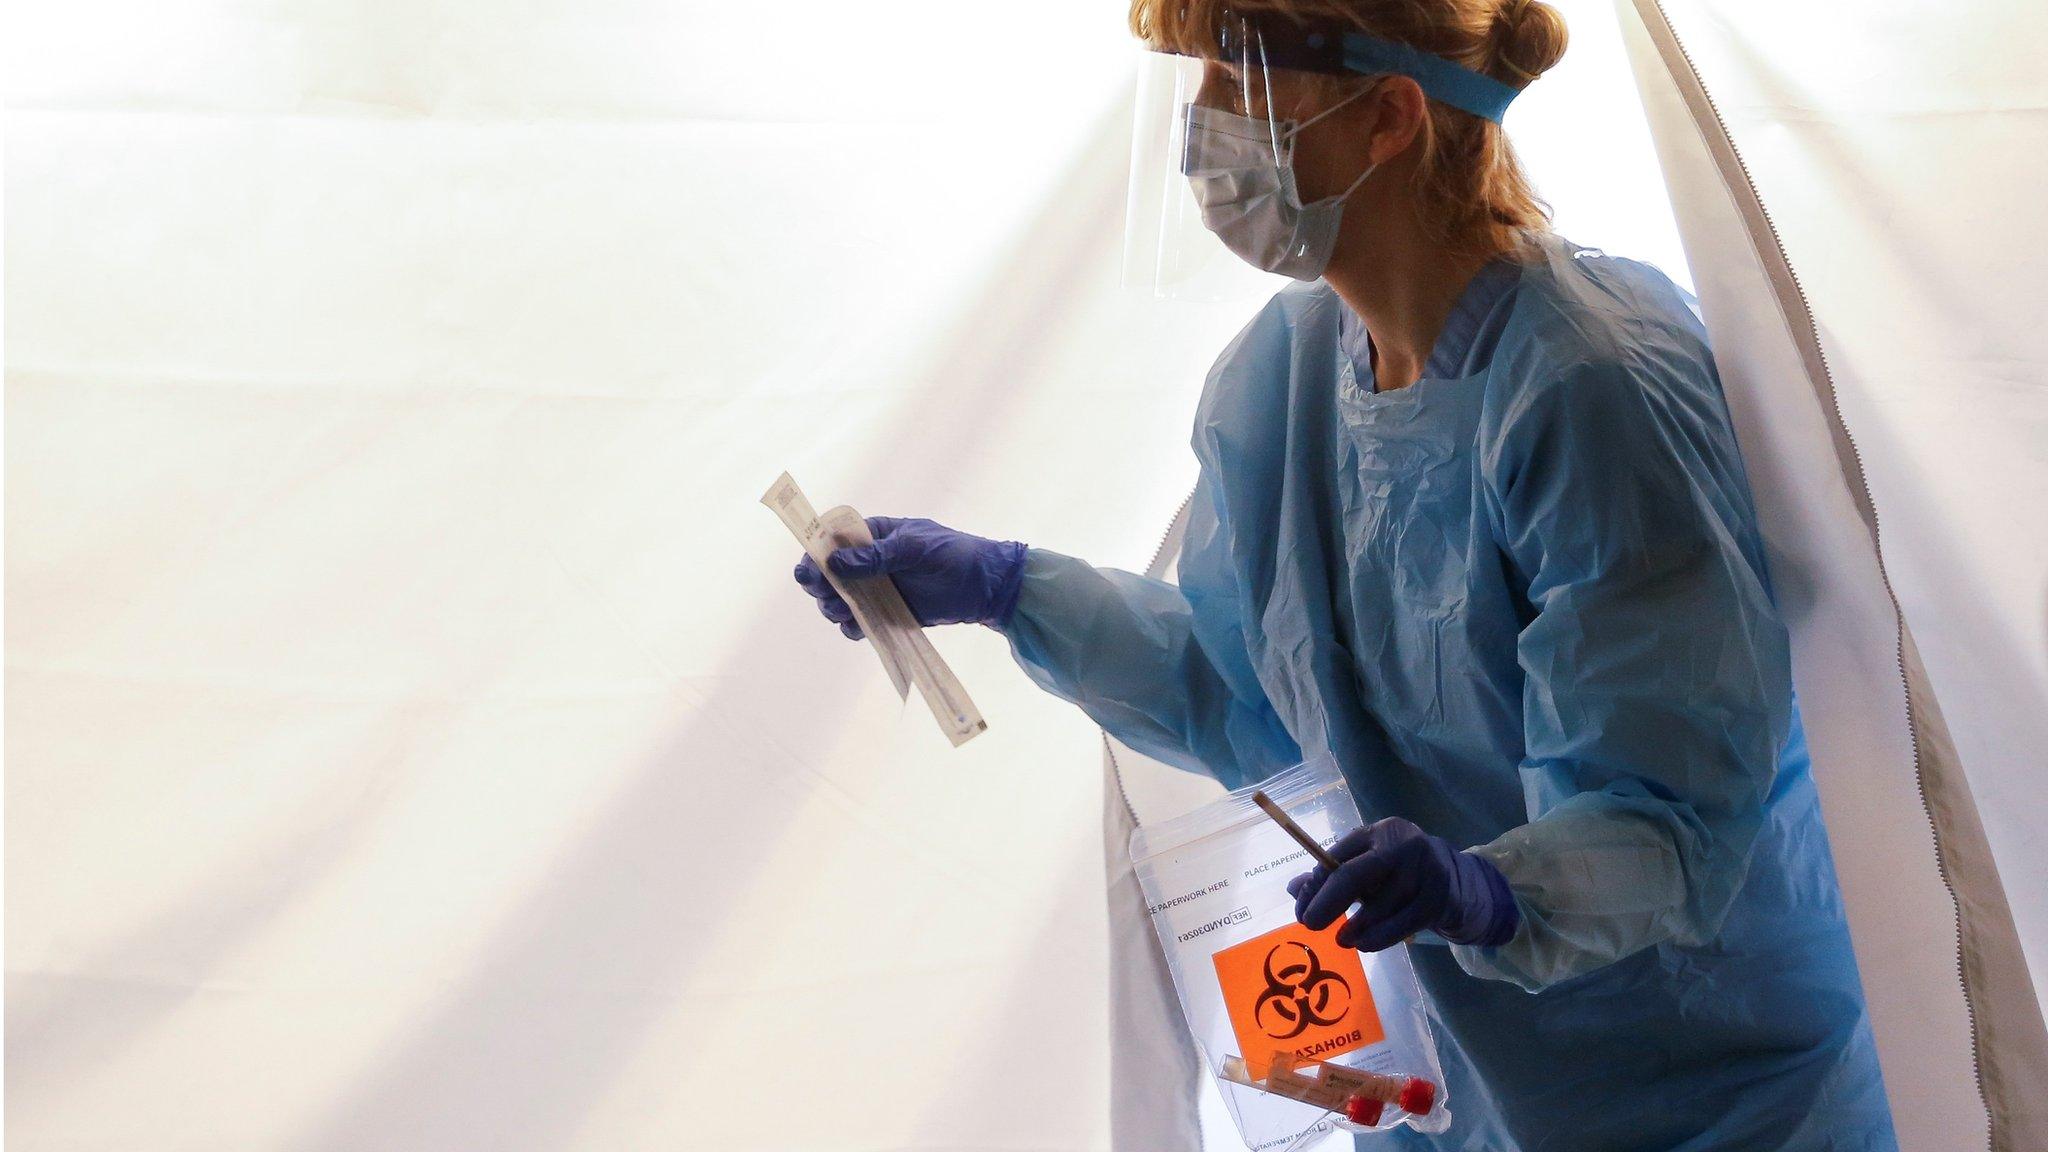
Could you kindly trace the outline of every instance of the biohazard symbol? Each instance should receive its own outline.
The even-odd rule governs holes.
[[[1254,1004],[1254,1018],[1261,1029],[1273,1040],[1294,1039],[1311,1027],[1329,1027],[1342,1022],[1351,1006],[1352,987],[1341,975],[1323,966],[1314,949],[1294,940],[1276,944],[1264,958],[1263,971],[1266,985]]]
[[[1257,1067],[1277,1048],[1303,1058],[1320,1058],[1382,1042],[1384,1032],[1359,953],[1334,942],[1342,920],[1317,933],[1290,918],[1271,930],[1226,946],[1211,956],[1239,1054]]]

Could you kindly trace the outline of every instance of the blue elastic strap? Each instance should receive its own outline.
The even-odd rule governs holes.
[[[1399,74],[1415,80],[1426,95],[1441,102],[1498,124],[1519,90],[1507,84],[1409,46],[1354,32],[1345,32],[1341,39],[1341,60],[1348,70],[1363,74]]]

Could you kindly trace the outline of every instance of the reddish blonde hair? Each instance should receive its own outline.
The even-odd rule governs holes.
[[[1302,24],[1347,27],[1416,48],[1520,88],[1554,66],[1567,48],[1567,29],[1561,13],[1541,0],[1232,0],[1131,0],[1130,29],[1151,47],[1191,55],[1214,55],[1214,30],[1224,13],[1275,16]],[[1418,181],[1426,221],[1445,246],[1490,257],[1514,249],[1525,232],[1549,230],[1549,207],[1537,197],[1500,125],[1432,100],[1424,125]],[[1355,78],[1329,78],[1338,87],[1358,82]]]

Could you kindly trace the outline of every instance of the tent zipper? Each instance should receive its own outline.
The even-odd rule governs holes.
[[[1954,911],[1957,946],[1956,975],[1969,1018],[1973,1077],[1989,1118],[1992,1110],[1983,1079],[1982,1041],[1977,1004],[1967,975],[1963,914],[1943,848],[1941,828],[1928,797],[1921,743],[1924,724],[1917,709],[1906,653],[1906,619],[1885,565],[1878,515],[1858,446],[1842,412],[1833,375],[1808,298],[1777,227],[1721,111],[1661,0],[1637,0],[1639,9],[1646,3],[1656,14],[1712,118],[1715,131],[1740,174],[1741,180],[1797,301],[1797,321],[1788,315],[1788,329],[1795,340],[1806,340],[1812,363],[1819,369],[1833,426],[1848,449],[1852,492],[1868,526],[1881,582],[1894,612],[1897,639],[1895,655],[1905,706],[1915,781],[1934,843],[1938,873]],[[1986,1148],[1992,1147],[1992,1132],[1986,1131]]]
[[[1150,575],[1158,570],[1163,559],[1167,546],[1172,539],[1178,526],[1190,510],[1195,492],[1191,490],[1183,499],[1168,526],[1164,529],[1148,563],[1146,571]]]

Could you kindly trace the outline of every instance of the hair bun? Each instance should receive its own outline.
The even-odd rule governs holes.
[[[1493,32],[1493,57],[1497,65],[1496,72],[1512,83],[1528,84],[1557,64],[1567,50],[1568,36],[1565,20],[1558,10],[1542,0],[1505,0],[1497,15]]]

